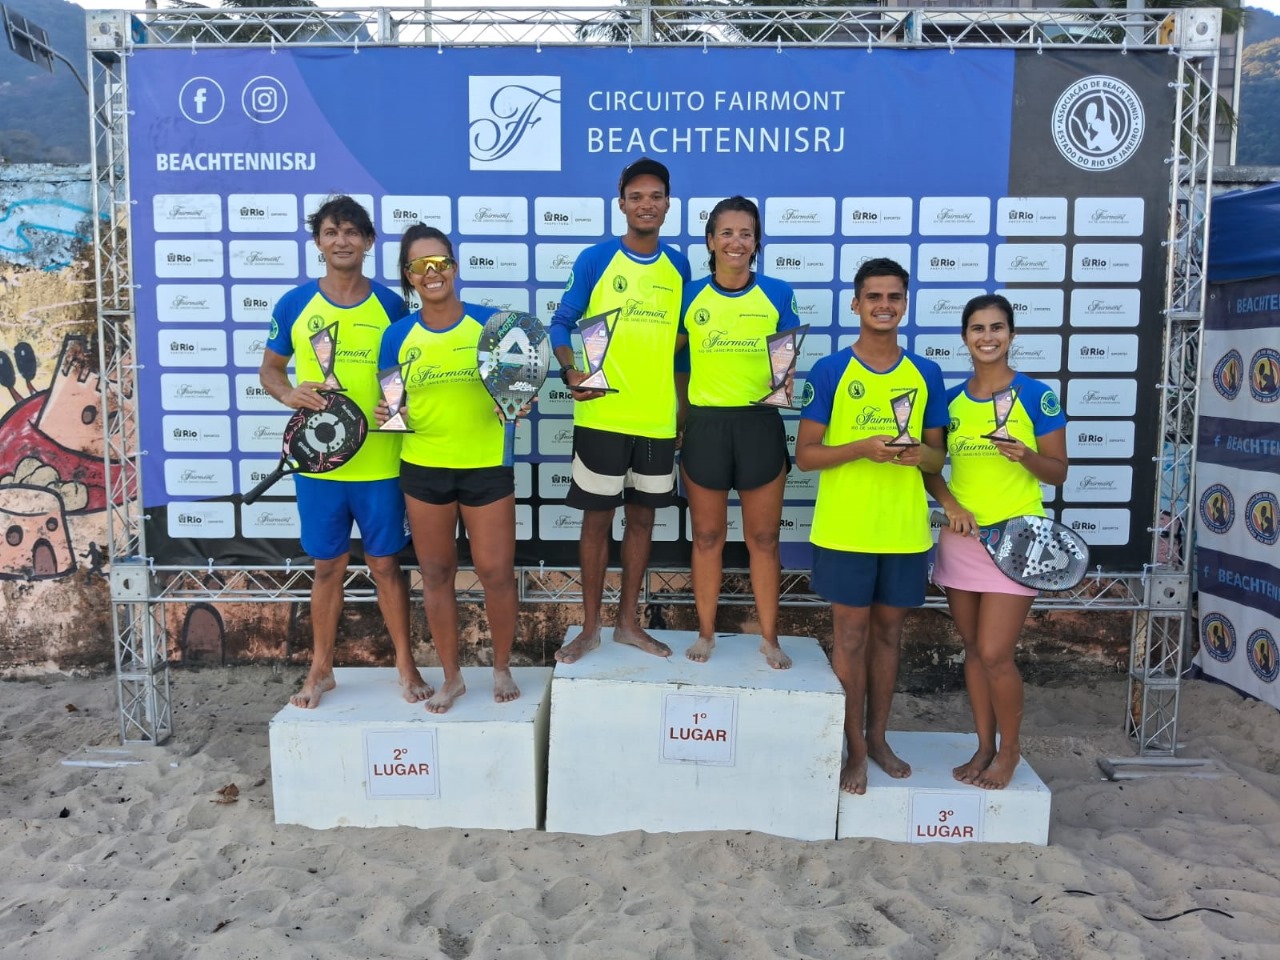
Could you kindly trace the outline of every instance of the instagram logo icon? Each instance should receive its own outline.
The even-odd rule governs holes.
[[[251,80],[245,85],[242,96],[242,106],[245,113],[250,119],[258,123],[266,124],[275,122],[283,116],[287,108],[288,97],[286,89],[280,81],[271,76],[259,76]]]

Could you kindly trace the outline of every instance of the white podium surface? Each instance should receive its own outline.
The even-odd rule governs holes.
[[[905,842],[991,842],[1047,844],[1052,794],[1025,759],[1021,760],[1010,783],[1002,790],[987,790],[955,781],[952,769],[969,760],[977,748],[976,734],[889,731],[887,738],[895,753],[913,767],[911,777],[901,780],[891,778],[873,762],[869,764],[868,791],[863,797],[841,792],[839,802],[838,838],[866,837]]]
[[[318,829],[346,826],[398,826],[509,829],[538,828],[542,816],[551,668],[512,668],[521,697],[503,705],[493,701],[492,670],[486,667],[462,668],[467,691],[444,715],[429,714],[421,703],[409,704],[402,699],[395,668],[335,668],[336,688],[324,695],[319,707],[310,710],[287,705],[271,720],[269,735],[276,823],[298,824]],[[441,674],[427,669],[423,675],[436,686]]]
[[[758,649],[761,637],[741,634],[719,635],[710,661],[699,664],[686,659],[684,651],[697,637],[692,631],[649,631],[673,649],[671,658],[661,658],[612,641],[612,630],[605,629],[600,647],[573,664],[557,664],[553,677],[546,830],[596,835],[625,831],[755,830],[798,839],[832,839],[835,832],[844,704],[843,691],[816,639],[784,636],[779,642],[794,661],[791,670],[770,669]],[[578,635],[573,626],[565,637]]]

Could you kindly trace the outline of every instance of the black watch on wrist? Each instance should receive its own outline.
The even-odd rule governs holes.
[[[568,378],[569,372],[576,369],[573,364],[569,364],[561,366],[560,371],[560,378],[566,387],[570,386]]]

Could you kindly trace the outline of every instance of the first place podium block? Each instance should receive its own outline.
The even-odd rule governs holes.
[[[722,634],[708,663],[688,661],[683,652],[696,638],[693,633],[657,630],[650,633],[673,649],[671,658],[660,658],[612,641],[612,630],[603,630],[602,645],[573,664],[557,664],[552,682],[552,713],[548,768],[546,830],[596,835],[625,831],[757,830],[780,836],[810,840],[834,838],[844,710],[843,692],[819,644],[812,638],[782,637],[781,644],[794,661],[791,670],[772,670],[758,651],[760,636]]]
[[[401,698],[395,668],[339,668],[334,671],[337,684],[313,711],[287,705],[271,720],[269,737],[276,822],[323,829],[341,826],[390,826],[537,829],[542,811],[551,669],[538,667],[511,670],[522,696],[509,704],[494,703],[490,668],[463,668],[467,691],[444,715],[429,714],[421,703],[409,704]]]
[[[904,780],[891,778],[873,762],[869,764],[867,794],[860,796],[840,793],[838,832],[839,839],[858,837],[907,842],[991,842],[1047,844],[1052,794],[1025,759],[1021,760],[1010,783],[1003,790],[987,790],[955,781],[951,770],[969,760],[978,747],[975,734],[889,731],[886,737],[895,753],[912,766],[912,775]]]

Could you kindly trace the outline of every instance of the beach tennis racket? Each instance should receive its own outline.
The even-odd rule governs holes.
[[[275,469],[244,496],[242,502],[247,505],[252,503],[283,477],[298,472],[322,474],[338,468],[351,459],[363,444],[368,432],[368,424],[362,409],[347,396],[336,393],[324,393],[325,408],[321,410],[297,409],[286,424],[283,435],[281,459]]]
[[[520,413],[535,397],[545,381],[550,363],[550,342],[543,324],[531,314],[503,310],[492,315],[485,324],[477,344],[477,365],[480,378],[497,406],[504,424],[503,466],[511,466],[514,459],[515,422]]]
[[[977,535],[1001,572],[1015,582],[1036,589],[1054,591],[1071,589],[1081,582],[1088,568],[1089,553],[1087,544],[1077,533],[1064,525],[1045,517],[1025,515],[977,528]],[[944,513],[934,512],[931,519],[937,526],[946,527],[950,524]]]

